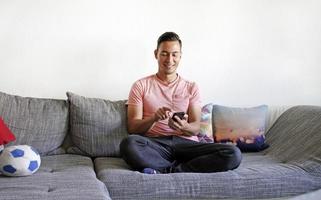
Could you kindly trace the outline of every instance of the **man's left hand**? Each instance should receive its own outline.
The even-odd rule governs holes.
[[[184,130],[188,130],[189,126],[188,120],[188,116],[186,113],[183,118],[184,119],[181,119],[177,116],[175,116],[175,120],[171,118],[169,118],[168,124],[170,128],[173,128],[171,129],[179,131],[183,134],[182,135],[190,136],[194,135]]]

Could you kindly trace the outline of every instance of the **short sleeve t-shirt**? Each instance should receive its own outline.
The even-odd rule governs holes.
[[[143,78],[135,82],[132,87],[129,96],[127,104],[130,105],[139,106],[143,107],[143,118],[149,117],[154,115],[158,108],[163,107],[168,107],[172,109],[172,112],[183,112],[187,113],[189,106],[201,106],[200,94],[197,85],[193,82],[188,81],[184,79],[178,75],[176,79],[172,83],[167,84],[161,80],[155,74],[150,76]],[[196,136],[186,137],[188,136],[182,136],[180,132],[172,129],[168,126],[168,118],[154,123],[150,130],[147,131],[146,136],[153,137],[175,135],[191,140],[198,141],[198,137]]]

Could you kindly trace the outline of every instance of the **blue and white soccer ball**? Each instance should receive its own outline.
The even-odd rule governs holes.
[[[33,147],[26,145],[18,145],[14,146],[11,146],[4,148],[0,155],[0,172],[5,175],[10,176],[26,176],[30,175],[34,173],[39,169],[41,162],[40,156],[38,152]]]

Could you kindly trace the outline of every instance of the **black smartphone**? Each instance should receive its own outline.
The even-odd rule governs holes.
[[[176,116],[177,116],[182,120],[184,118],[185,112],[175,112],[172,117],[173,120],[176,121],[177,121],[175,117]]]

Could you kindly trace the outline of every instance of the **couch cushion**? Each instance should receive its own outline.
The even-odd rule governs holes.
[[[307,193],[294,197],[288,200],[320,200],[321,194],[321,189]]]
[[[128,135],[126,123],[127,122],[125,101],[112,101],[95,98],[87,98],[68,92],[67,93],[68,99],[70,103],[70,127],[71,139],[74,145],[80,149],[76,150],[72,146],[67,152],[74,153],[83,153],[94,157],[97,156],[120,156],[119,145],[122,139]]]
[[[247,108],[225,107],[227,106],[213,105],[213,118],[214,134],[215,142],[227,143],[231,143],[235,144],[243,151],[261,151],[269,146],[265,143],[265,138],[266,120],[268,108],[266,105],[259,106],[255,107]]]
[[[268,110],[267,119],[266,127],[267,127],[265,131],[266,132],[265,134],[267,137],[268,131],[273,125],[278,118],[287,110],[293,106],[268,106]]]
[[[303,169],[294,165],[289,164],[285,165],[269,157],[259,153],[245,153],[240,167],[232,171],[213,173],[184,173],[162,174],[143,174],[139,172],[130,170],[127,164],[120,158],[97,158],[94,160],[97,177],[106,184],[112,199],[173,199],[177,198],[188,199],[220,199],[224,198],[239,199],[249,199],[270,198],[292,196],[314,190],[321,187],[321,177],[313,177]]]
[[[17,145],[24,144],[29,145],[37,149],[41,155],[45,155],[50,154],[58,149],[61,145],[67,133],[68,127],[68,103],[64,100],[46,99],[16,96],[7,94],[0,92],[0,114],[10,130],[13,132],[16,137],[16,141],[10,143],[9,145]]]
[[[296,162],[304,164],[306,163],[306,161],[319,163],[321,166],[321,106],[294,106],[283,113],[274,124],[270,129],[267,134],[267,142],[272,145],[267,150],[267,154],[278,159],[283,162]]]
[[[64,154],[65,155],[58,155],[42,157],[42,164],[39,170],[34,174],[27,177],[7,177],[0,175],[0,198],[8,200],[61,200],[65,199],[72,200],[89,200],[93,199],[98,200],[106,200],[110,199],[109,194],[104,184],[97,179],[93,168],[93,164],[90,158],[84,156]]]

